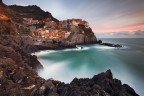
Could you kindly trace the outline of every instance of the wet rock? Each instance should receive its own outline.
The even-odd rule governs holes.
[[[107,46],[111,47],[115,47],[119,48],[123,46],[119,44],[107,43],[102,42],[102,40],[98,40],[97,43],[97,44]]]
[[[0,22],[1,26],[5,28],[6,26],[8,30],[0,30],[0,96],[139,96],[131,87],[125,84],[122,84],[120,80],[114,79],[111,71],[109,70],[107,71],[94,76],[93,78],[87,78],[79,79],[75,78],[70,84],[66,84],[58,81],[50,80],[44,80],[43,78],[39,77],[36,71],[37,69],[42,68],[42,67],[36,56],[33,56],[29,54],[28,53],[30,47],[33,46],[33,40],[31,37],[27,36],[14,36],[16,35],[11,36],[9,32],[12,31],[17,32],[18,29],[17,29],[15,25],[12,29],[8,24],[12,22],[4,22],[4,25],[1,20]],[[73,31],[72,32],[68,38],[68,41],[60,42],[54,42],[54,44],[64,46],[69,46],[79,44],[94,43],[97,41],[95,36],[91,29],[86,27],[82,25],[78,25],[77,27],[71,28],[73,26],[69,26],[69,30]],[[7,10],[7,6],[3,4],[1,4],[0,7],[4,7],[0,10],[2,13],[3,11],[9,14],[13,21],[18,20],[21,24],[20,18],[16,18],[15,13],[11,10]],[[51,16],[51,14],[43,12],[44,16],[44,17],[39,15],[39,16],[33,18],[39,19],[37,18],[44,18],[48,16],[48,15]],[[33,12],[35,8],[41,11],[37,6],[29,6],[30,9],[31,7]],[[110,46],[120,46],[107,43],[102,43],[102,44]],[[31,10],[27,10],[23,9],[22,11],[26,11],[29,13]],[[10,6],[17,9],[19,7],[15,6]],[[5,31],[9,33],[4,35],[3,35]],[[1,0],[0,2],[0,3],[3,1]],[[33,16],[37,16],[35,15],[33,14]],[[21,12],[21,7],[20,10]]]
[[[119,44],[106,43],[98,43],[101,45],[112,47],[116,47],[119,48],[123,46]]]
[[[97,43],[100,44],[102,43],[102,40],[98,40]]]
[[[113,79],[113,76],[111,70],[109,70],[107,71],[94,76],[92,79],[86,78],[82,79],[78,79],[76,78],[69,84],[64,84],[58,87],[58,92],[60,95],[61,96],[139,96],[132,88],[127,85],[122,85],[121,81],[116,79]]]
[[[138,96],[134,90],[129,86],[125,84],[122,85],[121,81],[116,79],[113,79],[113,75],[111,71],[112,70],[109,70],[107,71],[94,76],[93,78],[87,78],[79,79],[75,78],[70,84],[66,84],[58,81],[50,80],[45,80],[38,76],[38,75],[27,63],[23,62],[22,56],[10,47],[5,47],[7,46],[0,45],[0,96],[8,96],[12,95],[19,96]],[[13,58],[16,57],[17,57],[17,59]],[[13,56],[10,55],[14,54],[13,55]]]

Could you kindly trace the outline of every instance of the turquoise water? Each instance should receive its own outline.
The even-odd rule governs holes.
[[[73,78],[77,77],[78,78],[90,78],[97,74],[105,71],[109,69],[111,69],[115,78],[119,79],[124,83],[128,84],[136,90],[136,92],[142,96],[144,96],[144,68],[144,39],[102,39],[102,41],[107,42],[117,43],[123,45],[123,48],[114,48],[105,46],[95,45],[84,45],[82,50],[80,45],[77,49],[71,49],[56,51],[45,51],[37,53],[35,54],[37,55],[39,60],[42,64],[44,66],[44,70],[40,70],[39,73],[40,76],[46,79],[53,78],[56,80],[59,80],[64,82],[67,83],[71,82]]]

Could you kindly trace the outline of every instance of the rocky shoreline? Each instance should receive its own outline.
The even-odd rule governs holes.
[[[107,71],[94,76],[93,78],[82,78],[80,79],[74,78],[70,84],[66,84],[60,81],[52,80],[46,80],[42,78],[37,74],[37,70],[41,68],[42,68],[42,66],[37,59],[37,57],[35,56],[30,55],[26,50],[25,47],[21,47],[21,43],[8,43],[10,44],[5,43],[5,45],[1,41],[0,46],[0,87],[0,96],[139,96],[130,86],[126,84],[122,84],[120,80],[114,79],[111,71],[109,70]],[[3,42],[10,41],[5,39],[6,41],[3,39]],[[30,48],[31,47],[26,47],[26,48]]]
[[[5,47],[7,46],[0,45],[0,92],[0,96],[139,96],[131,87],[125,84],[122,84],[120,80],[114,79],[111,71],[109,70],[107,71],[94,76],[94,77],[90,79],[88,78],[79,79],[75,78],[70,84],[66,84],[59,81],[51,80],[44,80],[43,78],[39,77],[34,67],[33,67],[24,59],[22,57],[23,54],[15,51],[15,50],[10,47]],[[31,64],[34,64],[32,65],[37,66],[34,60],[38,60],[35,58],[33,58]],[[29,56],[25,55],[26,57],[30,59]]]
[[[51,44],[51,46],[47,45],[48,46],[44,45],[34,45],[30,47],[32,48],[29,48],[28,52],[30,53],[42,51],[47,50],[58,50],[71,49],[77,48],[77,45],[76,45],[70,44]],[[107,43],[102,43],[101,39],[99,43],[99,41],[97,42],[87,43],[81,44],[77,44],[80,45],[88,45],[95,44],[105,46],[119,48],[123,47],[123,46],[119,44]]]
[[[94,76],[93,78],[87,78],[79,79],[75,78],[70,84],[66,84],[62,82],[54,80],[46,80],[40,77],[37,73],[38,70],[43,68],[43,67],[38,60],[36,56],[30,54],[30,52],[33,52],[41,50],[50,49],[54,49],[73,48],[78,44],[88,44],[95,43],[98,41],[97,40],[92,31],[91,28],[88,28],[82,25],[78,25],[73,31],[74,31],[69,37],[67,40],[70,44],[66,42],[67,43],[61,42],[52,42],[56,45],[51,45],[47,46],[47,44],[50,44],[48,42],[44,42],[45,46],[35,45],[34,46],[34,41],[31,35],[31,31],[28,30],[27,27],[23,25],[22,18],[20,18],[19,14],[12,10],[6,5],[2,3],[2,0],[0,0],[0,35],[0,96],[139,96],[131,87],[125,84],[122,84],[120,80],[114,79],[111,71],[109,70],[107,71]],[[32,6],[33,10],[31,10],[37,12],[36,8],[41,14],[45,14],[42,17],[43,18],[48,17],[46,16],[52,17],[51,13],[45,12],[36,6]],[[39,18],[41,19],[40,15],[35,17],[35,15],[31,14],[26,14],[26,16],[34,16],[34,18]],[[24,9],[28,7],[24,7],[23,11],[28,11]],[[58,22],[54,17],[53,19],[57,22]],[[18,7],[14,6],[14,8],[16,7],[16,10]],[[109,44],[104,44],[107,45]]]

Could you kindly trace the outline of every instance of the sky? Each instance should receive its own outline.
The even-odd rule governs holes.
[[[26,6],[29,5],[37,5],[43,9],[43,10],[48,11],[56,18],[60,20],[62,20],[74,18],[80,18],[89,22],[89,24],[95,34],[100,38],[110,37],[115,38],[115,37],[124,38],[122,37],[129,38],[144,38],[144,0],[3,0],[4,3],[10,5],[14,4]]]

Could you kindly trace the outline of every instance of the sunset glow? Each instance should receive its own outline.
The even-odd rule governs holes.
[[[32,0],[31,1],[27,0],[23,1],[24,0],[14,0],[16,1],[5,0],[4,2],[7,4],[12,4],[25,5],[23,6],[30,5],[36,5],[40,6],[43,10],[51,12],[54,17],[60,20],[72,19],[73,18],[80,18],[88,22],[93,31],[97,34],[101,34],[102,33],[104,34],[110,32],[108,33],[115,32],[129,32],[133,33],[133,31],[141,30],[142,32],[144,29],[144,0],[101,0],[90,0],[92,1],[86,0],[62,0],[48,0],[44,2]]]
[[[6,21],[10,20],[8,17],[3,14],[0,13],[0,19],[4,21]]]
[[[94,28],[93,31],[97,33],[104,32],[115,32],[128,31],[132,32],[135,31],[140,30],[144,30],[144,24],[140,24],[142,25],[132,25],[128,26],[116,27],[111,27],[102,29],[98,29]]]

